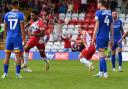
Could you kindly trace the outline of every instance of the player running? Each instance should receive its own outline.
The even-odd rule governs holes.
[[[94,65],[93,67],[92,62],[88,61],[91,60],[92,57],[95,52],[95,45],[93,44],[91,44],[91,37],[85,30],[81,28],[81,31],[80,31],[82,35],[82,42],[84,42],[85,47],[82,51],[79,56],[80,62],[86,65],[89,69],[89,71],[93,71],[94,69]]]
[[[116,48],[118,51],[118,65],[119,63],[118,71],[121,72],[122,72],[122,44],[119,44],[118,46],[118,42],[121,38],[124,33],[124,31],[122,25],[123,25],[121,20],[118,19],[118,15],[116,11],[113,11],[112,14],[113,18],[113,22],[114,34],[114,44],[112,48],[112,54],[111,59],[112,63],[113,71],[116,71],[115,62],[116,61],[115,58]],[[124,40],[125,42],[126,44],[126,40]]]
[[[28,31],[30,38],[26,44],[25,46],[24,59],[24,65],[23,63],[22,68],[26,68],[27,66],[28,58],[28,54],[30,53],[28,53],[30,49],[36,46],[37,47],[39,51],[41,56],[45,63],[46,71],[49,69],[49,64],[47,58],[46,60],[45,49],[45,39],[44,41],[45,32],[47,32],[45,29],[46,26],[45,25],[41,18],[39,18],[39,11],[35,9],[36,10],[32,10],[31,15],[31,19],[28,26],[29,26],[29,30]]]
[[[23,50],[22,41],[22,39],[25,44],[26,42],[25,38],[24,25],[24,14],[18,10],[18,5],[19,7],[18,1],[12,1],[12,11],[11,11],[7,13],[6,14],[4,18],[4,29],[6,34],[7,32],[6,41],[6,46],[5,51],[6,53],[4,63],[4,75],[3,73],[2,78],[4,78],[8,76],[9,60],[12,50],[15,53],[16,57],[16,77],[19,78],[24,78],[20,75],[21,65],[20,56],[20,52],[24,51]]]
[[[112,17],[111,12],[112,11],[108,10],[109,5],[109,1],[105,0],[98,0],[98,6],[99,10],[96,11],[96,15],[95,18],[96,22],[94,30],[93,39],[92,37],[92,42],[93,44],[96,36],[96,43],[97,49],[99,52],[100,59],[100,63],[99,72],[96,76],[101,77],[103,76],[104,78],[108,78],[107,69],[107,67],[105,57],[105,48],[109,47],[108,46],[109,40],[110,42],[111,47],[113,44],[113,28]],[[109,37],[109,31],[110,33],[110,40]]]

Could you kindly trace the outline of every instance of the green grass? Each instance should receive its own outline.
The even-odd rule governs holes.
[[[89,72],[87,68],[78,61],[50,61],[50,66],[51,64],[50,70],[47,72],[44,71],[44,65],[43,61],[40,60],[36,61],[30,61],[29,64],[29,68],[30,68],[34,71],[31,73],[25,73],[23,70],[21,74],[23,75],[24,79],[16,79],[15,76],[15,66],[13,61],[10,62],[9,75],[7,79],[4,79],[0,78],[0,89],[127,89],[128,87],[128,62],[124,62],[123,65],[124,72],[121,73],[117,72],[112,72],[111,69],[111,64],[112,63],[108,62],[108,66],[109,78],[107,79],[93,77],[93,75],[97,73],[98,71],[98,62],[94,62],[95,67],[95,71],[93,72]],[[2,75],[3,71],[2,60],[0,60],[0,75]]]

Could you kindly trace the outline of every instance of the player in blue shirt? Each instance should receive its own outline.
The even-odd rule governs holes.
[[[99,72],[96,76],[100,77],[104,76],[102,77],[106,78],[108,77],[107,71],[107,67],[105,57],[105,48],[109,47],[108,46],[109,40],[111,45],[113,44],[113,32],[112,17],[111,12],[109,9],[108,11],[109,3],[107,0],[98,0],[98,9],[100,9],[96,11],[96,17],[95,15],[96,22],[93,36],[92,41],[93,44],[96,36],[96,42],[97,50],[99,51],[100,61],[100,65]],[[110,34],[110,40],[109,37],[109,32]]]
[[[4,62],[4,74],[2,75],[2,79],[3,78],[7,77],[9,64],[9,59],[12,51],[15,52],[16,58],[16,77],[18,78],[22,78],[21,74],[20,76],[21,63],[20,59],[20,55],[23,50],[22,41],[22,39],[24,43],[26,43],[25,39],[24,24],[24,15],[23,13],[18,11],[18,1],[12,1],[12,11],[9,12],[5,14],[4,21],[4,29],[6,34],[7,32],[6,41],[6,46],[5,50],[6,54]]]
[[[112,14],[113,18],[113,22],[114,34],[114,44],[112,48],[112,54],[111,59],[112,63],[113,71],[116,71],[115,66],[115,58],[116,48],[118,51],[118,65],[119,63],[118,71],[121,72],[122,72],[122,44],[118,44],[118,42],[121,38],[124,33],[124,31],[122,25],[122,21],[118,19],[118,15],[116,11],[113,11]],[[124,40],[125,42],[126,44],[126,40]]]

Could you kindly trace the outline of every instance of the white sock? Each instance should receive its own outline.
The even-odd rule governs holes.
[[[91,62],[89,61],[85,58],[81,58],[80,61],[82,63],[89,67],[89,66]]]
[[[27,66],[28,60],[28,55],[30,55],[26,52],[24,52],[24,64],[26,64]]]
[[[48,60],[45,56],[44,58],[42,58],[47,65],[49,61]]]
[[[105,79],[106,78],[108,77],[108,73],[106,71],[104,74]]]
[[[104,73],[100,71],[99,70],[99,75],[102,75]]]

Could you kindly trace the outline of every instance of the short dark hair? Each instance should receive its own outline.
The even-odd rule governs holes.
[[[110,5],[110,4],[109,0],[98,0],[99,4],[100,3],[108,9]]]
[[[10,3],[14,6],[15,6],[19,4],[20,3],[16,0],[14,0]]]
[[[34,9],[33,8],[32,13],[36,14],[34,15],[39,15],[40,12],[38,11],[40,10]]]

